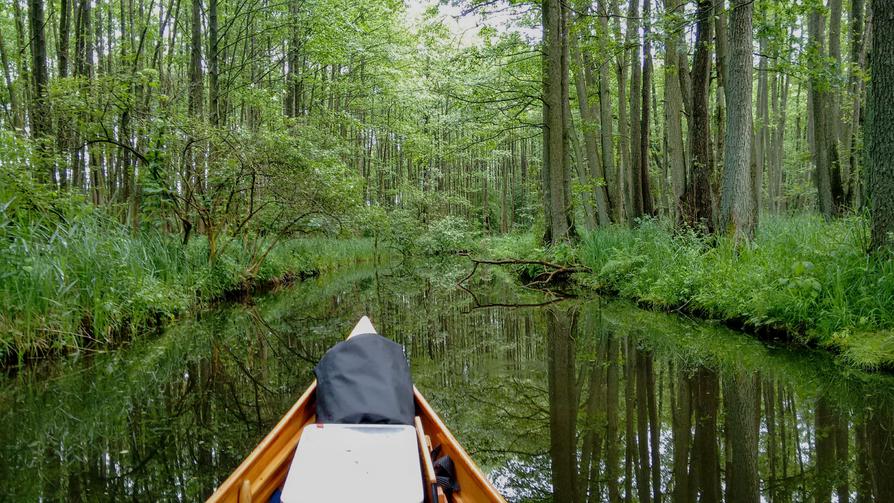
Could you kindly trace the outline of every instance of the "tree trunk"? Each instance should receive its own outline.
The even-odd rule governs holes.
[[[682,218],[684,223],[692,228],[703,229],[710,234],[715,230],[711,200],[710,176],[713,171],[712,160],[710,153],[710,130],[709,89],[711,68],[712,13],[713,9],[712,0],[698,0],[695,51],[691,76],[692,90],[692,114],[688,122],[690,148],[692,163],[690,174],[686,182],[682,208]]]
[[[622,194],[619,184],[620,174],[616,170],[614,159],[612,103],[610,88],[609,59],[606,58],[600,62],[598,73],[599,77],[600,135],[602,153],[602,166],[605,173],[612,219],[619,223],[622,219]],[[607,54],[610,40],[610,35],[608,23],[609,7],[606,0],[600,0],[599,5],[601,12],[599,19],[602,46]]]
[[[190,116],[196,118],[201,118],[203,114],[203,97],[204,93],[203,88],[202,43],[202,0],[192,0],[191,31],[191,43],[189,69],[189,84],[188,111]]]
[[[631,222],[643,215],[642,182],[643,163],[641,142],[642,138],[642,67],[640,63],[641,53],[639,41],[639,0],[631,0],[629,6],[626,35],[630,66],[632,70],[630,90],[630,126],[631,160],[628,173],[628,188],[631,204],[628,214]]]
[[[681,38],[679,32],[667,33],[665,52],[664,74],[665,88],[665,126],[667,158],[669,166],[673,205],[670,209],[676,221],[682,221],[683,196],[685,191],[687,178],[682,131],[682,120],[683,98],[680,81],[680,74],[678,50]],[[665,9],[668,14],[674,16],[672,23],[676,23],[681,17],[679,0],[665,0]]]
[[[727,90],[727,108],[728,122],[725,141],[724,156],[724,169],[721,202],[721,227],[738,242],[750,240],[754,233],[755,210],[753,204],[751,167],[752,139],[752,14],[753,3],[749,0],[733,0],[729,24],[729,50]]]
[[[875,20],[873,26],[871,58],[871,81],[869,103],[869,144],[868,148],[869,188],[871,203],[872,229],[871,249],[877,252],[885,249],[890,251],[894,250],[894,161],[894,80],[894,0],[873,0],[872,7]]]
[[[4,79],[9,96],[10,104],[10,122],[13,129],[19,131],[23,130],[24,124],[24,114],[19,103],[17,89],[10,70],[9,63],[8,53],[1,29],[0,32],[0,62],[3,66]]]
[[[640,198],[642,202],[642,215],[654,215],[655,212],[651,194],[649,174],[650,158],[650,121],[652,89],[651,21],[650,21],[652,0],[643,0],[643,59],[642,82],[642,118],[640,144],[641,155],[640,160],[641,173],[638,179],[641,192]]]
[[[585,165],[584,154],[579,141],[578,134],[574,125],[573,117],[569,115],[568,134],[574,156],[573,164],[578,177],[579,183],[584,187],[588,182],[587,171]],[[594,207],[587,191],[579,191],[579,194],[584,213],[584,223],[585,227],[588,231],[596,228],[597,224],[596,210]]]
[[[222,121],[220,105],[219,64],[219,44],[218,21],[218,0],[209,0],[208,21],[208,45],[209,93],[208,97],[209,107],[209,123],[213,126],[218,127],[222,125]]]
[[[44,0],[29,0],[29,18],[33,89],[32,98],[32,138],[37,141],[38,149],[38,160],[36,164],[38,171],[36,175],[38,180],[55,181],[55,176],[52,164],[47,159],[48,152],[46,136],[50,134],[51,125],[50,120],[48,97],[48,73],[45,24],[44,13]]]
[[[629,218],[632,206],[630,195],[629,184],[631,165],[630,134],[630,120],[628,116],[627,101],[627,83],[628,51],[619,51],[617,67],[619,142],[620,150],[618,176],[619,204],[623,209],[619,212],[620,216],[619,221],[624,218]],[[619,2],[615,2],[614,6],[615,20],[614,27],[616,38],[620,41],[620,13]]]
[[[604,184],[606,179],[605,174],[600,166],[597,148],[596,127],[597,117],[589,103],[589,96],[584,62],[575,37],[573,35],[569,43],[575,63],[575,83],[578,106],[582,122],[580,130],[583,136],[587,170],[591,183],[595,183],[594,190],[597,223],[601,226],[607,225],[611,223],[608,210],[608,200]]]
[[[826,85],[823,73],[825,68],[823,34],[825,22],[822,5],[816,5],[808,17],[808,33],[810,52],[815,60],[811,74],[810,97],[810,108],[812,119],[813,150],[815,169],[815,180],[818,196],[818,204],[820,211],[826,218],[830,218],[837,213],[833,197],[833,186],[829,139],[827,111],[827,100],[828,92],[824,89]]]
[[[757,120],[755,124],[755,151],[756,157],[751,161],[754,167],[752,181],[753,208],[755,216],[755,223],[759,222],[761,211],[764,173],[768,173],[768,160],[770,147],[769,136],[770,113],[769,104],[769,69],[767,53],[769,44],[765,34],[760,37],[759,46],[760,55],[758,72]],[[766,24],[766,9],[760,9],[762,24]]]
[[[567,17],[565,4],[560,0],[544,0],[542,5],[543,17],[543,39],[545,48],[543,62],[543,114],[544,122],[543,145],[543,164],[542,171],[545,214],[548,224],[544,242],[549,243],[556,243],[573,239],[573,208],[570,196],[568,138],[567,130],[568,86],[568,74]]]
[[[851,34],[850,39],[851,49],[849,67],[848,97],[851,104],[850,120],[843,125],[842,138],[842,157],[846,159],[848,177],[843,181],[848,200],[857,206],[860,201],[859,195],[861,179],[859,165],[859,157],[856,146],[856,138],[860,130],[862,106],[863,80],[860,75],[865,66],[865,49],[863,40],[864,20],[864,0],[852,0],[850,16],[850,22]]]

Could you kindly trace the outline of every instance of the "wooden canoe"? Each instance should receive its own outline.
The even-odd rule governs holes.
[[[222,502],[230,503],[267,502],[276,490],[282,488],[303,429],[306,425],[315,423],[316,397],[316,381],[314,381],[270,432],[224,482],[217,489],[207,501],[215,503]],[[481,503],[500,502],[505,503],[504,499],[483,474],[419,391],[414,387],[417,438],[419,439],[421,464],[420,483],[424,484],[425,502],[440,503],[447,501],[442,490],[436,486],[430,451],[440,446],[442,454],[447,454],[453,460],[460,490],[452,495],[454,503]],[[365,315],[347,338],[357,334],[377,332]]]

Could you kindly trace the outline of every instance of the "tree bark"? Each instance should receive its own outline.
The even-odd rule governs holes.
[[[684,223],[694,229],[703,229],[710,234],[714,229],[714,221],[711,200],[710,176],[713,171],[712,158],[710,154],[710,128],[709,93],[711,57],[712,24],[713,0],[699,0],[696,14],[697,18],[694,62],[691,75],[692,91],[692,114],[688,122],[690,148],[692,163],[690,175],[687,179],[682,208],[682,218]]]
[[[638,179],[641,193],[640,198],[642,202],[642,214],[652,216],[655,212],[651,192],[649,175],[650,157],[650,120],[652,92],[652,66],[651,43],[651,4],[653,0],[643,0],[643,59],[642,82],[642,117],[640,147],[641,151],[640,160],[641,173]]]
[[[871,234],[871,249],[877,252],[883,250],[894,251],[894,161],[894,80],[894,0],[873,0],[872,5],[874,19],[871,56],[871,80],[869,104],[869,144],[868,149],[869,187],[871,202],[872,229]]]
[[[24,115],[18,100],[18,94],[15,83],[10,70],[9,64],[8,51],[3,37],[2,30],[0,30],[0,62],[3,66],[4,79],[9,96],[10,104],[10,124],[14,130],[21,131],[24,126]]]
[[[543,185],[545,213],[548,224],[544,241],[548,244],[571,240],[573,236],[573,208],[570,195],[569,178],[569,161],[567,123],[568,95],[568,73],[567,16],[565,4],[560,0],[544,0],[542,5],[544,50],[543,63],[543,114],[544,122],[543,145]]]
[[[755,210],[753,206],[751,162],[752,146],[752,2],[748,0],[733,0],[729,24],[729,50],[727,90],[727,109],[728,121],[724,152],[724,169],[721,200],[721,227],[738,242],[752,239],[754,231]]]
[[[209,84],[208,102],[209,104],[209,123],[213,126],[218,127],[222,125],[222,117],[220,103],[219,62],[219,45],[218,20],[218,0],[209,0],[208,21],[208,62]]]
[[[589,96],[585,71],[585,64],[578,46],[576,38],[573,36],[569,42],[572,55],[575,59],[575,84],[578,106],[582,122],[580,130],[583,136],[587,170],[591,182],[597,182],[594,187],[595,208],[597,223],[601,226],[611,224],[608,208],[608,200],[605,188],[606,176],[602,169],[598,155],[596,131],[597,116],[589,103]]]
[[[627,215],[631,221],[643,216],[642,183],[643,162],[641,145],[642,135],[642,114],[641,110],[642,102],[642,66],[640,65],[641,49],[639,42],[639,0],[631,0],[629,6],[626,35],[630,66],[632,70],[630,90],[630,126],[631,160],[628,172],[628,188],[631,204]]]
[[[48,154],[47,137],[51,131],[48,97],[48,72],[44,7],[44,0],[29,0],[29,23],[31,38],[30,42],[32,63],[32,83],[33,87],[32,100],[32,126],[31,137],[37,141],[39,158],[36,164],[38,171],[36,175],[38,180],[55,181],[55,175],[52,164],[45,158]]]
[[[619,51],[617,67],[618,97],[618,118],[619,144],[620,150],[618,176],[619,204],[622,208],[619,220],[629,217],[632,206],[630,195],[629,184],[631,165],[631,157],[630,142],[631,135],[627,104],[628,97],[627,92],[627,70],[630,58],[627,51]],[[617,40],[621,38],[619,0],[614,5],[613,9],[615,16],[614,28]],[[627,35],[629,44],[629,32]]]
[[[816,5],[809,15],[808,23],[809,53],[812,57],[814,62],[810,80],[811,80],[809,101],[812,118],[813,148],[815,171],[815,180],[818,196],[818,204],[820,211],[826,218],[830,218],[838,213],[835,194],[835,183],[832,163],[838,161],[831,157],[833,146],[829,129],[828,104],[829,94],[826,88],[823,35],[825,24],[825,19],[822,5]]]
[[[848,200],[854,204],[858,203],[858,199],[860,180],[858,156],[856,154],[856,136],[860,126],[863,83],[860,73],[865,63],[865,52],[863,42],[864,16],[864,0],[852,0],[850,15],[850,39],[849,78],[847,96],[851,104],[851,113],[848,121],[843,124],[842,139],[842,156],[847,167],[847,178],[843,181]]]
[[[673,206],[672,211],[676,221],[682,222],[683,197],[685,191],[687,178],[682,131],[682,120],[683,98],[680,81],[679,55],[680,35],[678,31],[666,34],[664,73],[665,89],[665,126],[667,158],[669,166]],[[679,0],[665,0],[665,11],[673,17],[673,24],[679,18],[681,9]]]
[[[621,187],[619,185],[620,174],[616,170],[614,159],[613,130],[612,103],[610,88],[609,59],[605,58],[600,63],[598,71],[599,85],[600,131],[602,166],[605,173],[612,219],[616,222],[620,222],[623,218],[622,213],[623,208]],[[609,12],[609,7],[606,0],[600,0],[599,5],[600,10],[599,23],[603,50],[607,53],[610,40],[610,35],[608,22]]]
[[[202,0],[192,0],[190,56],[189,69],[189,85],[188,112],[191,117],[200,118],[203,114],[203,102],[204,98],[203,83],[202,54]]]

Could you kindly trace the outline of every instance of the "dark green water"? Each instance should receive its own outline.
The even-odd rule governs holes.
[[[381,332],[405,345],[417,384],[461,442],[510,501],[622,501],[628,493],[631,501],[894,501],[894,378],[844,369],[824,354],[768,347],[749,338],[708,324],[637,309],[623,302],[579,298],[535,307],[548,299],[486,271],[472,285],[473,295],[453,286],[467,265],[459,263],[412,269],[400,266],[359,269],[307,282],[179,322],[162,335],[114,352],[74,357],[28,368],[4,380],[0,389],[0,501],[201,500],[212,492],[311,382],[313,365],[331,345],[342,339],[361,314],[369,314]],[[524,304],[516,308],[489,304]]]

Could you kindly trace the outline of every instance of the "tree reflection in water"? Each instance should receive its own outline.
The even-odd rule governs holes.
[[[215,487],[288,408],[312,379],[312,366],[361,314],[370,314],[380,329],[406,346],[416,382],[468,450],[511,501],[597,502],[644,501],[693,502],[726,501],[894,501],[894,378],[840,368],[827,354],[770,349],[750,338],[705,324],[636,309],[622,302],[567,301],[537,306],[550,299],[515,287],[492,272],[475,279],[475,298],[453,285],[465,267],[463,263],[418,271],[357,269],[254,299],[251,305],[233,305],[175,325],[164,335],[115,352],[34,366],[6,379],[0,396],[0,500],[200,500]]]
[[[709,354],[694,347],[673,347],[674,342],[656,340],[663,334],[644,335],[642,329],[600,307],[555,306],[545,313],[549,345],[550,455],[553,486],[535,499],[559,501],[580,503],[597,501],[748,502],[833,501],[894,501],[894,420],[890,377],[868,376],[839,368],[821,354],[803,358],[788,352],[769,351],[755,343],[745,343],[744,354]],[[721,334],[729,344],[743,344],[741,336]],[[570,414],[575,395],[588,397]],[[769,365],[763,367],[750,364],[756,355]],[[574,387],[574,392],[556,389],[563,384]],[[576,440],[570,440],[570,424],[574,423]],[[590,317],[589,323],[578,323],[579,316]],[[574,457],[567,454],[570,443],[575,446]],[[626,427],[618,431],[619,414]],[[810,374],[814,382],[798,381]],[[577,479],[567,473],[577,467]],[[644,316],[654,321],[659,315]]]

